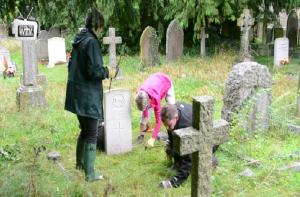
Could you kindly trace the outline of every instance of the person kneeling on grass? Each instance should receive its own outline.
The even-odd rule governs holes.
[[[192,166],[192,154],[184,155],[180,155],[175,152],[173,145],[173,131],[178,129],[190,127],[192,126],[192,105],[184,103],[176,103],[175,105],[167,104],[162,108],[161,113],[161,119],[167,130],[168,135],[168,139],[166,145],[166,153],[168,157],[171,161],[174,159],[172,168],[176,170],[176,175],[172,177],[168,180],[161,181],[160,187],[165,188],[176,188],[180,186],[188,177],[190,173]],[[218,163],[217,159],[213,156],[212,162],[214,168]],[[214,146],[213,151],[214,153],[217,149],[217,146]]]

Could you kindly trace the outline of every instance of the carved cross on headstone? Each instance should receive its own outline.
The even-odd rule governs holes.
[[[241,52],[243,57],[250,57],[249,50],[249,32],[254,23],[254,20],[251,15],[249,9],[244,9],[243,12],[238,20],[238,22],[237,24],[240,28],[242,33],[241,40]]]
[[[192,154],[192,170],[191,174],[192,176],[191,197],[206,197],[210,196],[210,181],[212,173],[212,149],[214,145],[218,145],[223,143],[228,140],[229,134],[229,126],[228,122],[222,119],[217,121],[212,121],[213,115],[213,109],[214,101],[213,97],[209,96],[202,96],[198,97],[193,97],[193,114],[192,127],[181,129],[174,131],[173,137],[175,150],[181,155]]]
[[[109,45],[109,65],[114,68],[116,68],[117,64],[116,57],[116,44],[118,44],[122,43],[122,38],[120,37],[116,37],[115,34],[115,28],[109,28],[109,37],[104,37],[103,39],[103,43]]]

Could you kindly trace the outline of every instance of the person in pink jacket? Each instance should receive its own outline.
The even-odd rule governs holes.
[[[144,140],[144,136],[147,130],[147,125],[149,125],[150,113],[153,108],[155,117],[155,125],[154,129],[152,133],[152,137],[147,141],[147,147],[153,147],[154,143],[157,138],[162,122],[161,121],[161,102],[164,97],[168,104],[175,104],[175,97],[174,88],[171,81],[170,77],[162,73],[155,73],[148,77],[144,82],[138,89],[136,94],[135,101],[138,109],[143,112],[141,113],[140,130],[140,134],[138,137],[139,142]]]

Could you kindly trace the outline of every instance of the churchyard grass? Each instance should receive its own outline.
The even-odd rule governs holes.
[[[165,196],[190,196],[190,178],[181,188],[164,190],[158,187],[159,182],[169,178],[173,173],[166,171],[167,162],[164,152],[164,144],[160,142],[156,144],[154,148],[145,150],[143,145],[134,144],[133,151],[122,155],[107,156],[103,153],[98,152],[96,160],[96,168],[103,173],[105,177],[103,181],[92,183],[85,183],[83,174],[75,169],[75,145],[79,130],[76,116],[63,109],[64,103],[67,72],[66,66],[62,65],[50,69],[39,64],[39,71],[47,76],[48,84],[45,90],[48,107],[44,110],[35,110],[29,113],[16,111],[16,91],[19,86],[19,80],[22,58],[21,53],[17,50],[11,54],[13,60],[17,62],[19,69],[16,78],[0,79],[0,93],[1,97],[0,116],[0,196]],[[300,137],[287,131],[287,123],[300,123],[299,118],[294,117],[297,95],[298,64],[295,62],[283,68],[277,69],[269,67],[273,75],[274,84],[272,89],[273,99],[271,107],[271,127],[269,131],[248,133],[236,124],[232,127],[230,141],[222,145],[216,155],[219,160],[219,165],[213,173],[212,182],[212,196],[297,196],[300,192],[300,173],[292,170],[279,171],[282,166],[286,166],[300,159]],[[133,140],[138,136],[139,113],[134,103],[134,94],[137,88],[149,74],[160,71],[170,75],[173,80],[177,100],[191,103],[192,96],[203,95],[212,95],[215,99],[215,108],[214,119],[221,118],[222,100],[225,81],[231,68],[235,53],[229,52],[205,58],[185,57],[179,61],[168,66],[164,64],[158,67],[147,68],[140,73],[138,56],[123,56],[120,62],[123,73],[123,80],[113,81],[112,88],[122,87],[130,90],[131,94],[133,130]],[[66,172],[62,171],[57,164],[47,159],[47,153],[52,150],[57,150],[61,155],[60,163],[64,166]],[[248,166],[242,157],[250,157],[261,162],[260,167]],[[256,174],[252,177],[242,177],[238,174],[247,168],[251,169]],[[104,89],[108,90],[108,79],[104,83]],[[105,57],[106,65],[109,59]],[[257,59],[263,62],[265,59]]]

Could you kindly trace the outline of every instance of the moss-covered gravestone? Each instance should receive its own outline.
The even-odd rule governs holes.
[[[159,52],[158,54],[159,41],[156,31],[153,27],[149,26],[147,27],[146,27],[141,36],[140,41],[140,50],[141,66],[144,67],[154,66],[158,64],[159,64]]]
[[[201,96],[193,98],[193,112],[192,127],[185,128],[174,131],[173,140],[174,138],[174,147],[176,151],[181,155],[192,154],[192,160],[191,185],[191,197],[206,197],[210,196],[211,190],[210,182],[212,173],[212,150],[214,145],[218,145],[223,143],[227,141],[229,137],[229,125],[227,121],[220,119],[222,120],[213,121],[213,113],[214,101],[213,97],[209,96]]]

